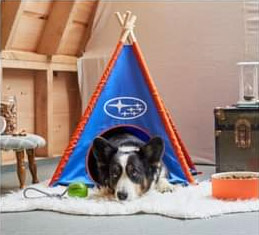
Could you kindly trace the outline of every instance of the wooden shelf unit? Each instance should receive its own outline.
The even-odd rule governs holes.
[[[55,57],[39,56],[30,54],[4,51],[2,54],[2,95],[15,95],[17,99],[18,115],[18,130],[24,129],[28,132],[36,133],[44,137],[47,142],[47,146],[37,151],[36,155],[40,157],[47,157],[60,156],[65,148],[74,129],[80,117],[81,111],[81,102],[77,79],[76,58],[72,57],[67,57],[63,58],[59,56]],[[13,153],[3,153],[3,162],[10,161],[10,158],[14,158]],[[30,60],[34,55],[37,59]],[[28,60],[17,60],[23,58]]]
[[[15,95],[17,99],[18,113],[18,130],[24,129],[28,132],[36,133],[43,136],[47,141],[47,147],[37,150],[36,155],[42,157],[50,157],[62,154],[77,123],[81,114],[81,106],[80,95],[77,78],[77,58],[83,54],[87,42],[90,34],[93,20],[96,11],[98,0],[85,1],[79,0],[57,1],[50,0],[40,1],[3,0],[1,4],[1,62],[2,64],[1,91],[3,95]],[[2,152],[2,164],[15,160],[15,156],[10,152]]]

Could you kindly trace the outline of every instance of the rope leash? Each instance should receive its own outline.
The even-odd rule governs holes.
[[[53,198],[57,198],[62,199],[63,196],[67,193],[68,189],[65,189],[63,193],[60,194],[56,193],[51,194],[46,192],[33,187],[29,187],[25,189],[24,188],[23,194],[24,198],[28,199],[39,198],[40,198],[40,196],[36,197],[31,197],[27,195],[27,192],[30,191],[35,191],[44,195],[45,195],[45,197]]]

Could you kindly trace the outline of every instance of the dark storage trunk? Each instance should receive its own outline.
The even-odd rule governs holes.
[[[239,108],[232,106],[234,107],[221,108],[217,108],[214,110],[215,122],[215,131],[216,153],[216,172],[235,171],[259,171],[259,107],[249,108]]]

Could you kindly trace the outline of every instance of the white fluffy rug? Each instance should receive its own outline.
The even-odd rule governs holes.
[[[229,213],[259,211],[259,200],[235,201],[225,201],[217,200],[211,197],[211,182],[203,182],[196,186],[191,186],[183,188],[178,188],[175,192],[162,194],[157,192],[152,192],[139,199],[129,202],[120,202],[104,200],[99,200],[91,199],[94,193],[92,189],[88,199],[83,199],[69,198],[66,195],[63,199],[42,197],[41,198],[27,199],[23,198],[22,190],[17,192],[14,192],[1,198],[0,203],[1,212],[13,212],[39,210],[54,211],[71,214],[84,215],[125,215],[139,213],[158,214],[170,217],[177,218],[191,219],[196,218],[210,218],[208,217]],[[65,189],[65,187],[60,186],[53,188],[48,188],[46,182],[32,186],[49,193],[62,193]],[[29,196],[42,196],[35,192],[28,193]]]

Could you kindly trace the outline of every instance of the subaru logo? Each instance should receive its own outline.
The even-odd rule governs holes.
[[[108,100],[104,105],[104,110],[107,115],[116,119],[127,120],[131,119],[135,119],[144,115],[147,110],[147,104],[142,100],[138,98],[132,97],[118,97]]]

